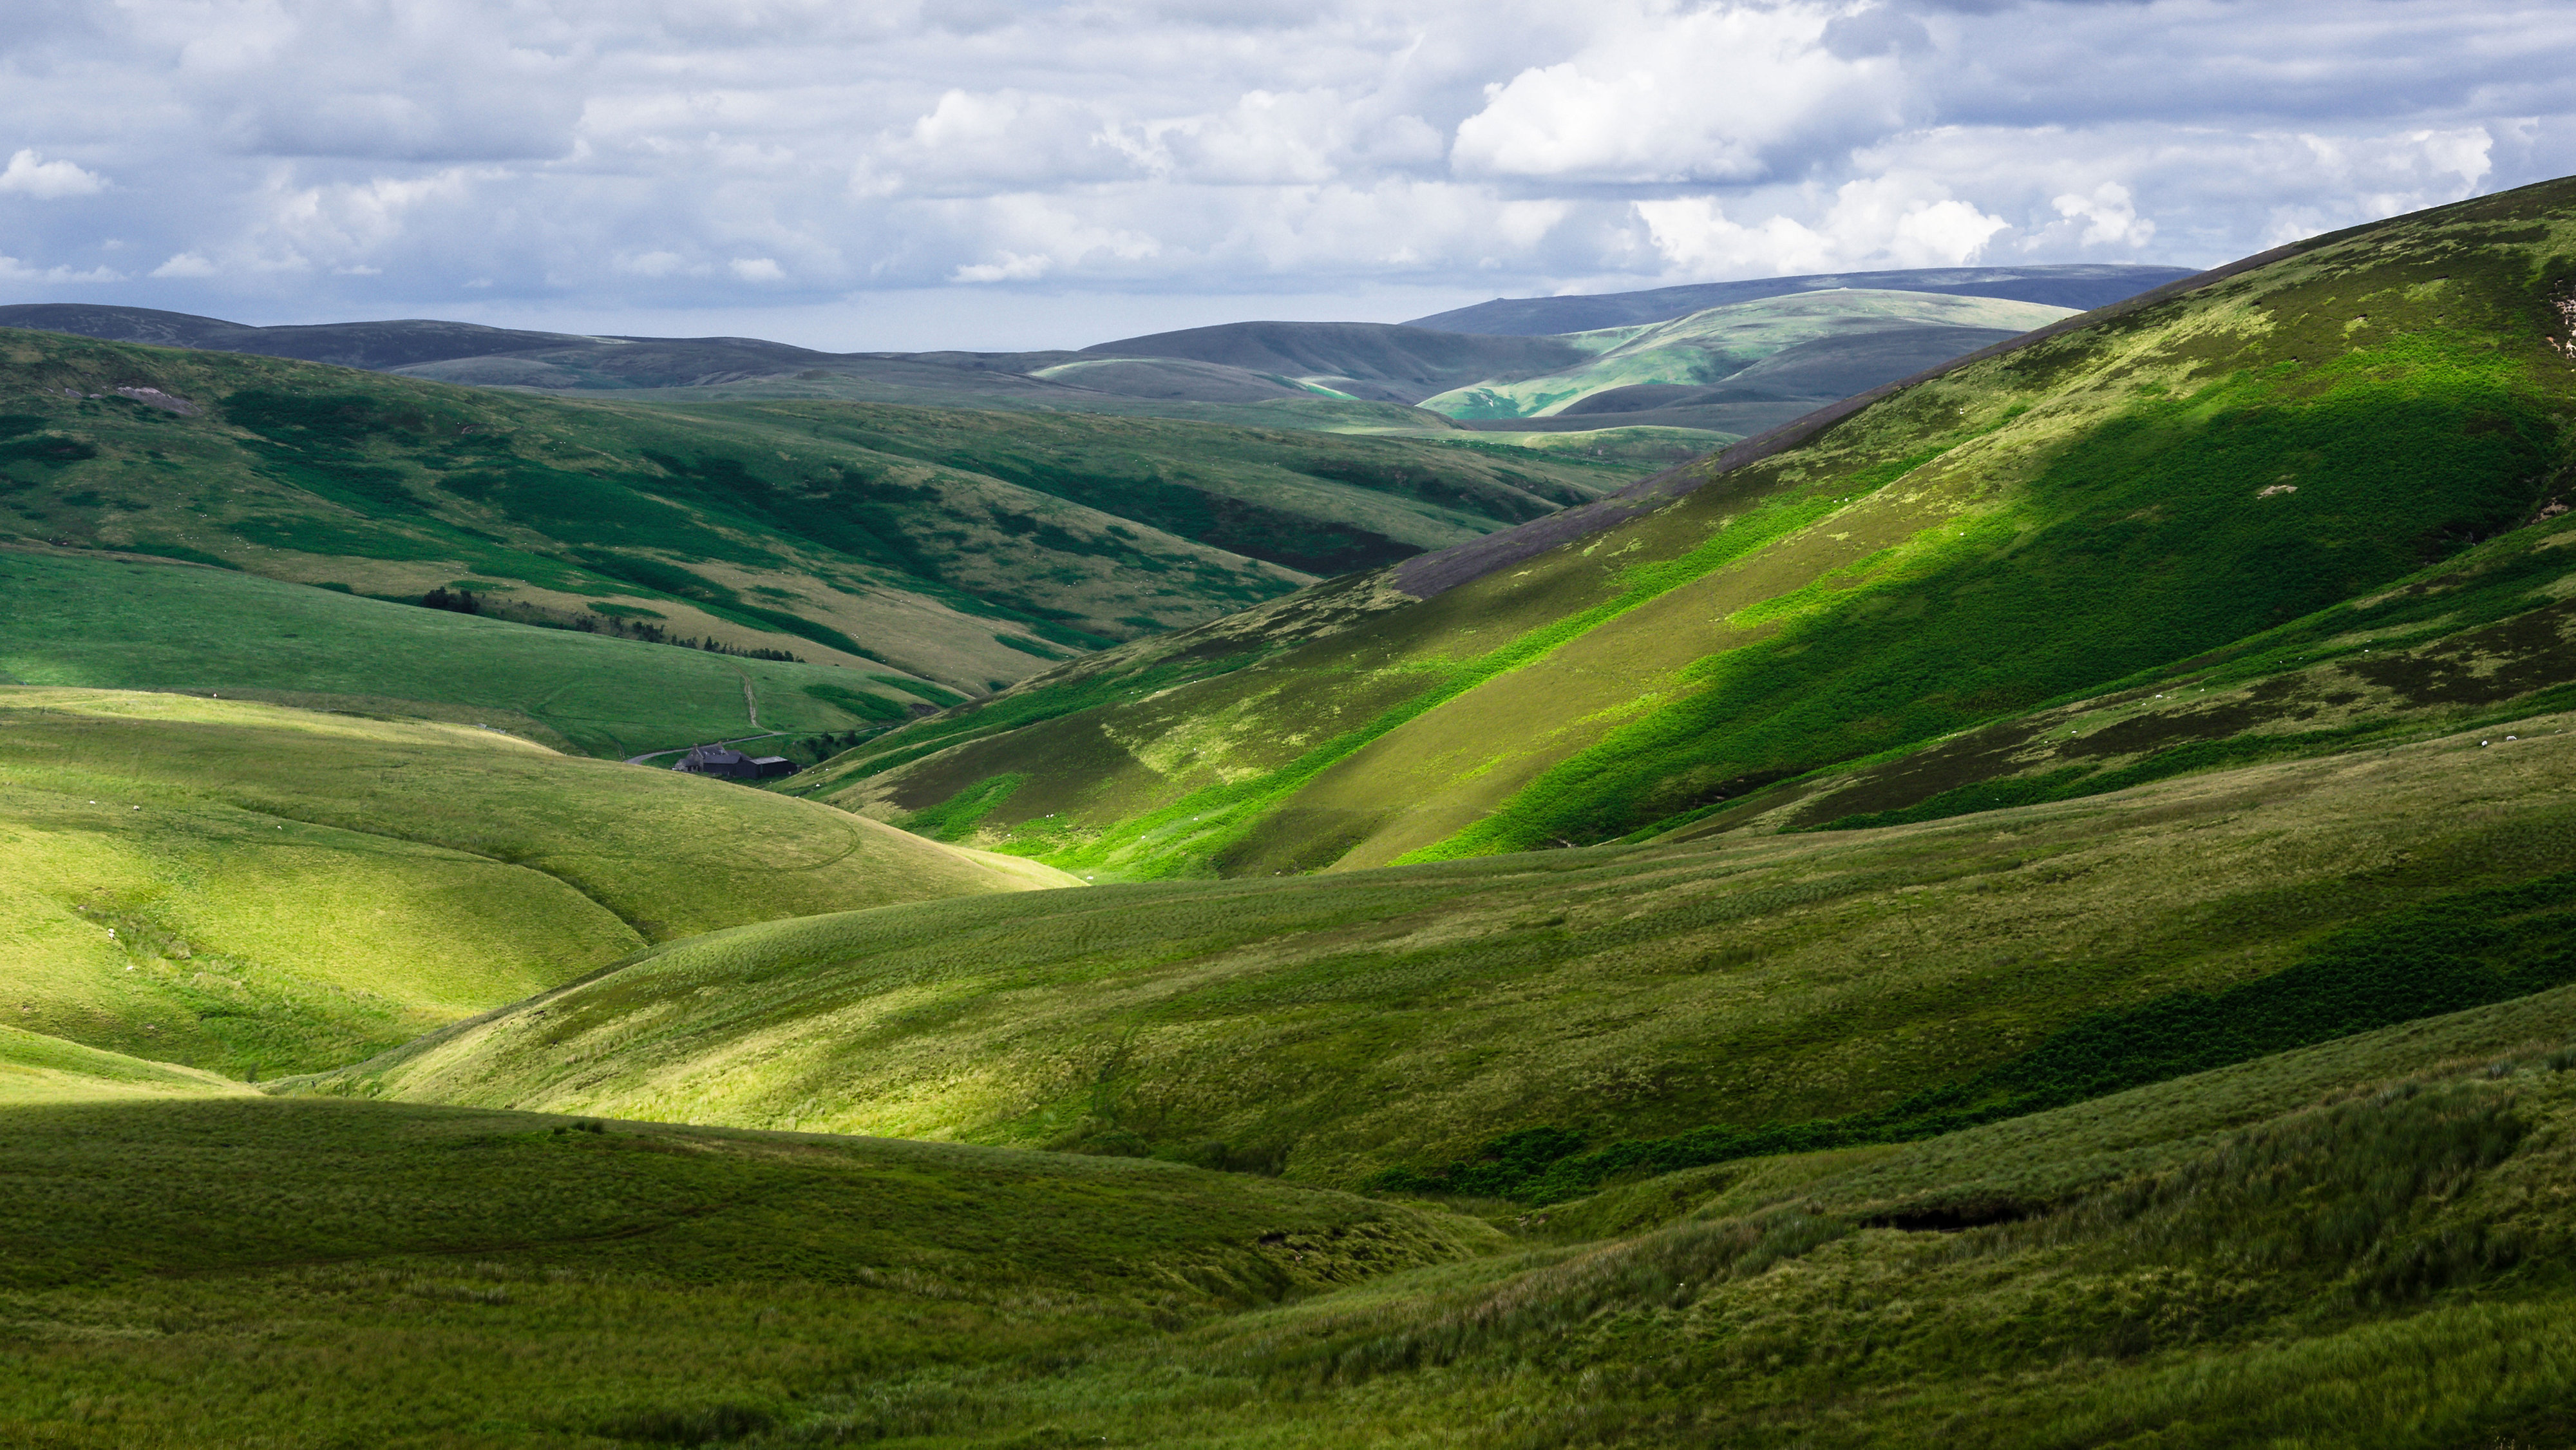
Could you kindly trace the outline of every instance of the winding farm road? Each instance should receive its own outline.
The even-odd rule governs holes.
[[[641,765],[659,757],[682,754],[693,747],[680,747],[642,754],[626,758],[624,763]],[[759,734],[707,743],[730,746],[760,739],[782,736],[788,733],[784,731],[767,731]]]

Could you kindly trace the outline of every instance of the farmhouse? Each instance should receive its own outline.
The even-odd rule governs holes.
[[[691,748],[680,762],[673,766],[674,770],[740,780],[770,779],[795,774],[798,768],[793,761],[777,756],[756,758],[720,745],[702,745]]]

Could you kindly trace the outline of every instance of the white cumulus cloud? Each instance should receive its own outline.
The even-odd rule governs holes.
[[[1645,15],[1557,64],[1528,68],[1490,90],[1487,105],[1458,125],[1453,160],[1472,174],[1577,178],[1621,182],[1755,181],[1795,169],[1818,153],[1880,135],[1900,121],[1894,61],[1880,55],[1837,55],[1825,36],[1841,7],[1794,5],[1723,6]]]
[[[83,270],[64,265],[40,267],[6,255],[0,255],[0,282],[62,286],[88,286],[125,281],[124,275],[103,266]]]
[[[1807,273],[1865,268],[1893,269],[1968,265],[1981,259],[1990,241],[2010,226],[2006,220],[1916,181],[1885,178],[1846,183],[1812,223],[1774,212],[1749,225],[1730,218],[1714,197],[1696,196],[1637,202],[1636,211],[1675,276],[1694,279]]]
[[[1102,298],[1244,298],[1353,296],[1390,321],[1497,294],[1619,290],[1704,278],[1998,260],[2216,263],[2286,239],[2576,170],[2576,9],[2556,0],[1857,0],[1475,0],[1084,0],[1078,5],[631,0],[126,0],[41,6],[39,21],[0,28],[0,182],[13,300],[96,295],[112,243],[164,261],[118,293],[130,302],[267,321],[518,308],[522,326],[694,331],[693,308],[866,309],[869,296],[971,296],[990,318],[1026,317],[1029,343],[1079,342],[1046,319],[1118,315]]]
[[[105,189],[105,179],[66,159],[44,160],[36,149],[22,148],[13,152],[5,169],[0,171],[0,194],[15,194],[44,199],[92,195]]]
[[[2076,243],[2082,246],[2124,246],[2132,249],[2145,245],[2154,235],[2155,223],[2138,215],[2130,189],[2119,182],[2104,182],[2088,193],[2069,193],[2056,196],[2051,204],[2060,216],[2082,227]]]

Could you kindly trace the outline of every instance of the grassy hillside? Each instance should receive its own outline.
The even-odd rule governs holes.
[[[1598,503],[1331,591],[1370,605],[1293,639],[1233,626],[1097,659],[983,705],[888,734],[833,766],[835,800],[963,837],[979,832],[1104,878],[1347,867],[1617,839],[1739,800],[1766,785],[1868,764],[1979,724],[2086,697],[2399,586],[2441,589],[2446,561],[2555,509],[2569,384],[2557,299],[2576,270],[2575,183],[2552,183],[2318,239],[2269,264],[1953,370],[1775,450],[1750,446]],[[2529,534],[2507,612],[2529,612],[2563,566]]]
[[[740,412],[886,456],[972,472],[1171,534],[1318,574],[1342,574],[1465,540],[1590,499],[1632,480],[1633,469],[1571,457],[1453,447],[1428,449],[1412,443],[1082,414],[941,411],[877,406],[778,403]]]
[[[2556,1443],[2576,1384],[2567,1182],[2576,1132],[2576,993],[2558,989],[1907,1145],[1786,1155],[1666,1175],[1534,1212],[1493,1205],[1502,1233],[1441,1213],[1162,1164],[373,1103],[259,1100],[0,1109],[1,1432],[21,1443],[73,1447],[428,1445],[806,1443],[1503,1446],[1676,1444],[2062,1447],[2336,1442],[2431,1449]]]
[[[0,1439],[15,1445],[191,1450],[207,1447],[657,1445],[725,1442],[811,1418],[818,1399],[922,1369],[1076,1361],[1101,1342],[1178,1330],[1212,1316],[1492,1250],[1501,1235],[1453,1216],[1247,1178],[1130,1162],[1009,1154],[952,1146],[746,1134],[389,1105],[253,1100],[0,1107]]]
[[[570,758],[491,730],[312,713],[247,702],[89,690],[0,688],[0,961],[18,1027],[101,1048],[240,1075],[304,1070],[360,1058],[440,1025],[578,977],[653,942],[780,916],[1038,885],[1062,879],[1024,862],[993,862],[803,802],[663,770]]]
[[[2403,745],[2205,773],[2106,796],[1877,831],[1744,835],[1274,880],[1121,886],[762,924],[667,946],[617,970],[326,1078],[326,1090],[696,1121],[1145,1153],[1338,1185],[1450,1183],[1542,1202],[1642,1171],[1796,1148],[1904,1140],[2576,980],[2576,864],[2565,794],[2576,773],[2568,715]]]
[[[411,598],[464,578],[550,616],[644,619],[671,634],[925,679],[975,694],[1099,644],[1187,624],[1287,591],[1321,571],[1373,565],[1523,519],[1547,500],[1589,497],[1619,472],[1549,456],[1431,447],[1404,439],[1240,430],[1169,420],[1096,420],[1084,457],[1118,459],[1100,478],[986,415],[820,405],[669,407],[540,399],[243,355],[130,347],[38,332],[9,332],[1,343],[0,536],[222,563],[269,577]],[[1146,498],[1160,518],[1297,564],[1249,556],[1069,500],[1085,493]],[[1047,479],[1037,488],[981,471],[984,466]]]
[[[24,626],[0,641],[0,683],[184,691],[318,708],[488,724],[567,750],[616,758],[712,740],[781,732],[783,739],[875,731],[959,696],[893,673],[747,658],[360,597],[146,556],[73,551],[0,550],[0,585]],[[505,588],[483,595],[495,609],[506,607]]]
[[[1713,384],[1737,376],[1785,350],[1824,341],[1937,332],[1953,357],[2074,314],[2068,309],[1998,299],[1893,291],[1847,289],[1809,292],[1718,307],[1669,322],[1573,335],[1593,355],[1571,366],[1509,382],[1478,383],[1421,400],[1420,407],[1459,418],[1511,418],[1555,415],[1602,392],[1634,386]],[[1820,397],[1820,404],[1917,371],[1908,367]],[[1797,384],[1784,377],[1772,379],[1784,394]]]
[[[30,1105],[163,1096],[249,1095],[251,1089],[206,1071],[109,1052],[14,1027],[0,1026],[0,1110]]]
[[[1622,1195],[1522,1217],[1520,1251],[1389,1278],[1333,1295],[1126,1342],[1044,1372],[1027,1363],[904,1375],[816,1403],[809,1431],[962,1446],[1036,1442],[1190,1445],[2009,1447],[2363,1445],[2439,1450],[2563,1443],[2576,1381],[2565,1179],[2576,1100],[2568,993],[2308,1052],[1907,1148],[1806,1155],[1657,1180]]]

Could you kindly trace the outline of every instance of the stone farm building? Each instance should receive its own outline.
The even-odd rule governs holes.
[[[674,770],[738,780],[770,779],[795,774],[799,768],[794,762],[783,757],[773,756],[756,758],[720,745],[700,745],[689,750]]]

